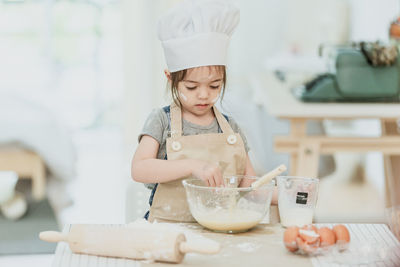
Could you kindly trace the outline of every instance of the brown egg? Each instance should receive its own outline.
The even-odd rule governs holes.
[[[343,225],[337,225],[333,227],[333,230],[335,234],[336,238],[336,243],[340,251],[341,250],[347,249],[348,245],[348,244],[350,241],[350,235],[348,229]]]
[[[342,241],[349,242],[350,240],[350,235],[348,229],[347,230],[346,226],[339,224],[341,225],[335,225],[333,228],[333,230],[336,236],[336,240],[338,241]]]
[[[283,239],[285,247],[286,247],[289,251],[294,252],[298,250],[298,247],[296,241],[297,236],[298,238],[299,232],[299,228],[297,227],[290,227],[285,230]]]
[[[336,238],[335,234],[330,228],[326,227],[321,227],[323,228],[318,229],[318,233],[320,237],[320,243],[322,247],[330,246],[335,244],[336,240]]]
[[[320,237],[317,231],[318,231],[317,227],[316,227],[313,225],[304,225],[299,231],[299,236],[308,244],[313,244],[318,242]]]

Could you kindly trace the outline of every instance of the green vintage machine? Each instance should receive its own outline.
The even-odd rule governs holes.
[[[325,73],[318,76],[303,85],[292,89],[295,96],[306,102],[400,102],[400,59],[397,46],[383,46],[376,43],[361,43],[356,45],[333,47],[327,60],[331,67],[329,73]]]

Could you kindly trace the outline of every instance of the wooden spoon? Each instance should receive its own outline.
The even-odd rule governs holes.
[[[283,164],[282,164],[278,166],[278,167],[262,176],[261,178],[251,184],[251,189],[247,191],[239,191],[239,197],[236,199],[238,200],[245,195],[250,192],[257,189],[263,185],[268,183],[274,178],[278,175],[287,170],[286,166]]]

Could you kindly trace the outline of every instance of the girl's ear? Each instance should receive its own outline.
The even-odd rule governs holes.
[[[165,75],[169,82],[171,81],[171,75],[169,71],[167,70],[169,69],[165,69],[164,71]]]

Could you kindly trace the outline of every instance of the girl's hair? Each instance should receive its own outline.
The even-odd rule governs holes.
[[[178,92],[177,87],[178,89],[178,83],[182,81],[186,76],[188,68],[180,71],[173,72],[169,75],[171,75],[171,80],[169,83],[169,90],[171,90],[171,94],[174,101],[176,105],[180,106],[180,102],[178,96]],[[218,65],[214,66],[208,66],[209,70],[215,70],[219,73],[223,73],[223,77],[221,100],[222,101],[224,94],[225,90],[226,78],[226,67],[223,65]]]

